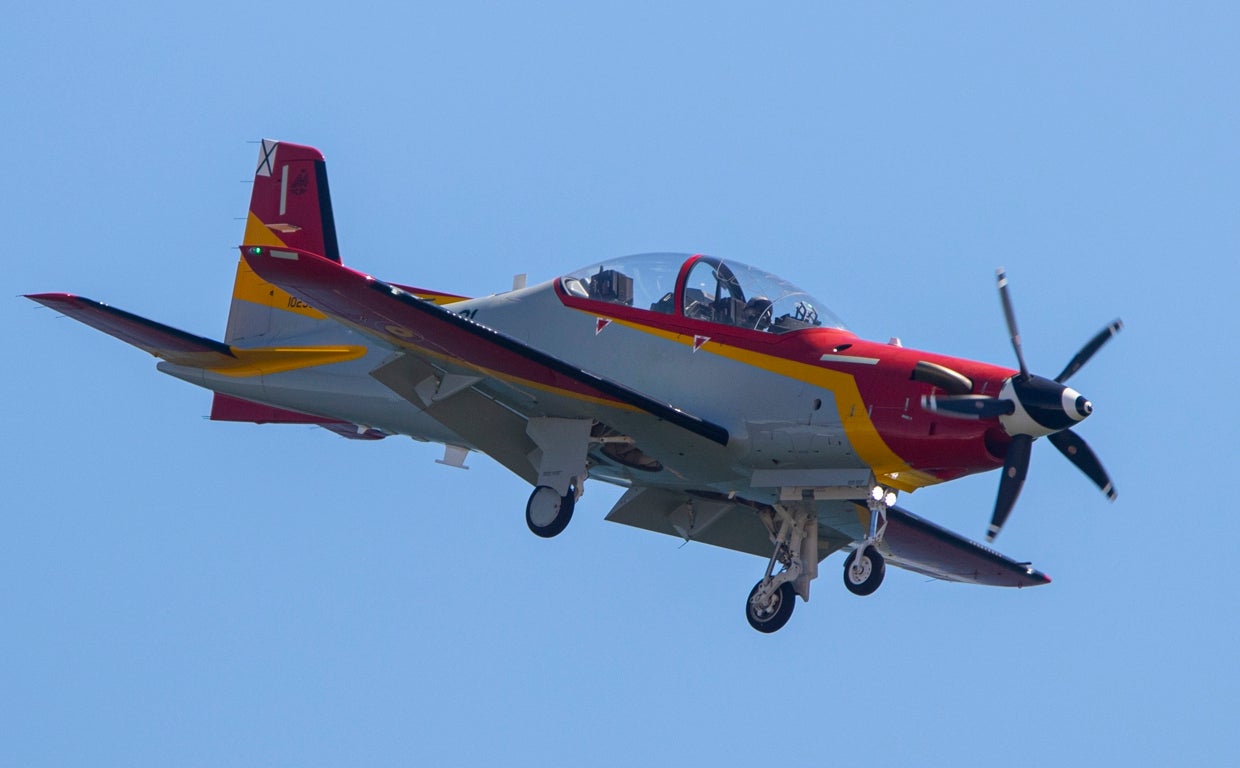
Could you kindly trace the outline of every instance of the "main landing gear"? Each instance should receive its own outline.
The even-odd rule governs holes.
[[[550,486],[540,485],[535,488],[527,502],[525,515],[528,528],[536,535],[543,538],[554,537],[563,531],[571,519],[577,496],[577,488],[574,482],[567,494],[561,495]]]
[[[528,419],[526,432],[536,448],[527,456],[537,472],[537,481],[526,505],[525,514],[527,525],[534,534],[543,538],[551,538],[563,532],[571,519],[576,500],[582,495],[584,481],[587,476],[587,456],[591,443],[592,420],[541,417]]]
[[[783,627],[791,617],[797,595],[808,601],[810,583],[817,575],[817,518],[811,500],[790,506],[781,505],[761,511],[760,517],[770,533],[775,547],[764,576],[753,588],[746,603],[746,618],[753,628],[764,633],[772,633]],[[776,563],[782,564],[781,570],[775,574]]]
[[[817,517],[812,500],[808,498],[798,504],[783,504],[761,511],[759,515],[770,534],[774,549],[764,577],[755,585],[746,602],[746,618],[753,628],[764,633],[772,633],[783,627],[791,617],[797,594],[807,601],[809,596],[809,584],[817,575]],[[879,588],[885,575],[885,561],[879,550],[887,525],[887,511],[896,501],[896,493],[875,483],[867,499],[870,517],[867,535],[844,562],[844,582],[847,589],[855,595],[870,595]],[[777,562],[783,567],[775,573]]]

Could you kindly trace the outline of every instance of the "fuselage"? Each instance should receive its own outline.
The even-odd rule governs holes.
[[[520,290],[447,304],[449,309],[562,360],[726,427],[731,463],[704,484],[724,490],[830,485],[823,477],[874,477],[904,491],[999,467],[1009,438],[993,421],[942,418],[921,406],[922,397],[944,390],[913,375],[919,365],[939,366],[967,378],[973,394],[997,396],[1013,369],[861,339],[817,303],[779,279],[752,270],[764,284],[751,290],[787,292],[788,301],[746,298],[745,268],[724,269],[723,287],[694,279],[708,264],[710,279],[718,278],[721,262],[708,257],[665,254],[620,259]],[[369,351],[356,361],[242,379],[162,364],[162,370],[215,390],[281,407],[307,411],[418,439],[475,447],[368,375],[400,352],[329,321],[331,332],[318,323],[307,323],[306,342],[319,333],[348,333]],[[597,453],[590,475],[626,485],[634,480],[679,485],[679,473],[674,461],[656,470],[641,465],[641,445],[629,457]],[[626,270],[645,273],[647,296],[643,299],[641,273],[633,286],[599,286],[598,273],[624,283]],[[766,300],[767,316],[745,318],[744,307]]]
[[[941,418],[921,408],[921,398],[937,388],[912,378],[918,363],[931,363],[963,374],[973,383],[973,393],[995,396],[1015,371],[1008,368],[864,340],[841,327],[807,327],[779,333],[689,316],[678,299],[669,313],[577,295],[560,279],[519,291],[460,303],[452,308],[563,359],[727,426],[732,436],[730,446],[739,464],[749,469],[780,470],[868,467],[879,476],[891,476],[892,485],[906,490],[1001,466],[1007,436],[991,422]],[[674,297],[685,295],[683,278],[693,267],[693,258],[686,261]]]

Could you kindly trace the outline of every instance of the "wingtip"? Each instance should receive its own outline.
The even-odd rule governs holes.
[[[72,306],[79,306],[83,303],[84,299],[78,295],[60,292],[51,292],[49,293],[42,293],[22,294],[23,297],[46,307],[54,309],[61,309]]]

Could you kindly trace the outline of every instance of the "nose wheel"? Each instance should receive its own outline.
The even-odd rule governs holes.
[[[575,489],[570,487],[569,492],[562,496],[550,486],[540,485],[535,488],[526,504],[526,521],[529,528],[534,534],[543,538],[552,538],[563,531],[571,519],[577,495]]]
[[[867,502],[870,517],[867,535],[847,558],[844,564],[843,580],[846,587],[851,593],[860,596],[867,596],[876,591],[882,583],[885,575],[885,562],[876,545],[881,541],[886,530],[888,507],[895,505],[896,493],[876,483],[871,489]]]
[[[885,575],[885,561],[874,546],[866,546],[853,551],[844,562],[844,584],[849,591],[856,595],[863,596],[870,595],[878,589],[882,582]]]

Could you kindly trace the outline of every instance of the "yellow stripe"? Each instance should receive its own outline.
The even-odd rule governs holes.
[[[265,281],[254,272],[244,258],[241,258],[238,265],[232,297],[283,311],[290,312],[314,319],[325,319],[326,315],[295,298],[275,285]]]
[[[289,247],[251,211],[249,211],[244,236],[244,244],[272,247]]]
[[[746,350],[708,340],[700,348],[698,353],[707,352],[825,389],[832,392],[846,436],[859,457],[870,467],[879,481],[897,490],[908,491],[941,482],[938,478],[912,468],[885,443],[869,416],[868,410],[852,375],[776,356]],[[690,347],[695,343],[692,337],[612,317],[613,322]]]
[[[245,349],[231,348],[237,362],[228,365],[208,368],[213,372],[232,377],[247,377],[284,372],[321,365],[355,360],[365,355],[368,348],[362,346],[329,346],[331,347],[261,348]]]
[[[234,284],[232,297],[283,311],[287,311],[317,320],[325,319],[326,315],[312,308],[276,286],[264,280],[254,272],[244,258],[240,258]],[[243,244],[278,248],[289,247],[251,211],[248,215]]]

